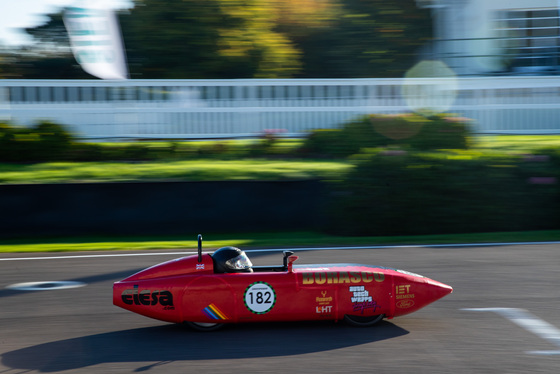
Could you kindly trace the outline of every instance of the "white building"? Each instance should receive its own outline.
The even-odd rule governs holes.
[[[458,75],[465,76],[496,74],[527,74],[534,75],[556,74],[560,72],[560,29],[559,22],[560,0],[416,0],[420,6],[431,8],[434,21],[435,40],[429,53],[431,58],[445,61]]]

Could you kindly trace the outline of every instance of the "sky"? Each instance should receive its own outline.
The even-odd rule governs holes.
[[[46,14],[53,13],[58,11],[65,6],[73,5],[78,1],[74,0],[0,0],[0,46],[4,45],[10,47],[31,43],[32,41],[22,29],[41,25],[47,21]],[[114,8],[127,8],[131,6],[131,0],[97,0],[99,2],[105,2]],[[96,0],[89,0],[90,3]]]

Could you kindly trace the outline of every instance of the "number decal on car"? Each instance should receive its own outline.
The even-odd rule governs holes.
[[[274,290],[268,283],[264,282],[255,282],[250,285],[245,291],[244,296],[244,301],[247,309],[253,313],[258,314],[264,314],[270,311],[274,307],[276,300],[276,295]]]

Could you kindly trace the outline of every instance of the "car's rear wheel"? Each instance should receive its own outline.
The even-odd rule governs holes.
[[[186,326],[187,325],[194,330],[206,332],[219,330],[220,329],[224,326],[224,324],[218,323],[211,323],[195,322],[185,321]]]
[[[383,314],[379,315],[373,316],[360,316],[350,315],[346,315],[345,314],[344,321],[350,325],[358,327],[366,327],[373,326],[384,318]]]

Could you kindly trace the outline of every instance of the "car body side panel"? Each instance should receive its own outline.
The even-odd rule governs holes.
[[[211,277],[203,276],[187,284],[183,296],[183,320],[199,322],[246,322],[269,321],[341,319],[347,314],[363,316],[370,316],[389,313],[391,309],[391,276],[379,271],[372,271],[368,268],[345,267],[341,270],[336,268],[298,270],[294,272],[276,272],[217,274]],[[222,312],[223,316],[205,308],[213,306]]]
[[[362,316],[370,316],[389,313],[390,307],[391,275],[385,273],[384,269],[353,265],[333,266],[320,267],[302,268],[297,269],[300,283],[304,289],[315,289],[322,294],[308,300],[315,305],[314,310],[318,313],[325,312],[325,306],[328,306],[328,291],[334,294],[336,306],[336,319],[342,319],[346,314]],[[327,298],[326,304],[324,298]]]
[[[113,304],[142,315],[164,321],[177,323],[181,322],[181,300],[186,281],[186,277],[172,277],[170,278],[153,279],[146,281],[123,281],[115,283],[113,287]]]
[[[182,321],[217,323],[222,323],[237,322],[238,318],[238,303],[234,296],[235,292],[231,284],[221,277],[210,276],[199,276],[194,279],[184,287],[182,299]]]

